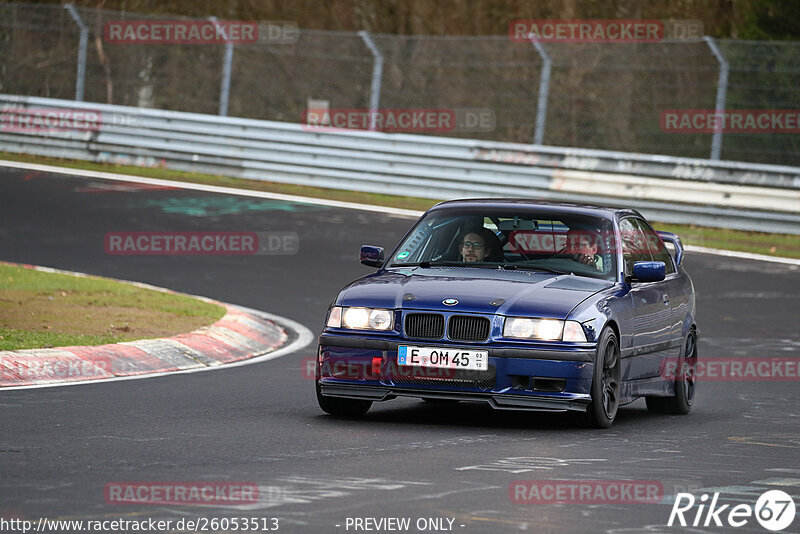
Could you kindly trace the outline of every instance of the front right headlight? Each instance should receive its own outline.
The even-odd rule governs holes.
[[[515,317],[511,317],[506,319],[503,333],[504,337],[527,339],[552,340],[560,340],[563,327],[563,321],[552,319],[536,319]]]
[[[504,324],[503,336],[507,338],[526,339],[532,339],[548,341],[556,341],[585,342],[586,338],[581,324],[574,321],[565,321],[553,319],[537,319],[518,317],[507,317]]]

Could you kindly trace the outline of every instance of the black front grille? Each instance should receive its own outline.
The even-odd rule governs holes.
[[[490,323],[489,318],[472,316],[460,316],[456,315],[451,317],[448,324],[448,336],[451,340],[458,341],[484,341],[489,337],[490,327]]]
[[[420,313],[407,314],[405,321],[405,333],[407,337],[427,339],[441,339],[444,334],[444,325],[445,323],[444,316],[440,314]]]

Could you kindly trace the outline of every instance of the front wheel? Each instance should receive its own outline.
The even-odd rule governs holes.
[[[697,335],[693,328],[686,339],[682,355],[678,362],[678,370],[674,382],[674,395],[670,397],[647,397],[646,402],[648,410],[655,413],[664,413],[684,415],[690,412],[694,402],[697,359]]]
[[[323,396],[321,393],[321,388],[319,382],[316,382],[316,392],[318,403],[321,409],[328,414],[340,417],[360,417],[366,414],[373,401]]]
[[[607,327],[601,333],[595,354],[593,376],[591,388],[591,400],[585,415],[588,426],[599,428],[610,428],[615,418],[619,407],[620,395],[620,354],[617,336],[611,328]]]

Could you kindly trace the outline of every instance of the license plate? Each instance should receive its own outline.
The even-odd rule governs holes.
[[[450,348],[434,347],[399,346],[397,361],[399,365],[468,370],[477,370],[482,371],[488,369],[488,351],[480,351]]]

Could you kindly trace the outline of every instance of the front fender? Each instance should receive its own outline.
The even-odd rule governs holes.
[[[608,324],[613,322],[616,326],[620,337],[620,347],[628,347],[633,341],[633,332],[631,315],[632,303],[629,289],[622,284],[616,284],[610,288],[596,294],[582,302],[570,312],[568,319],[582,323],[586,334],[589,341],[597,341],[602,331]]]

